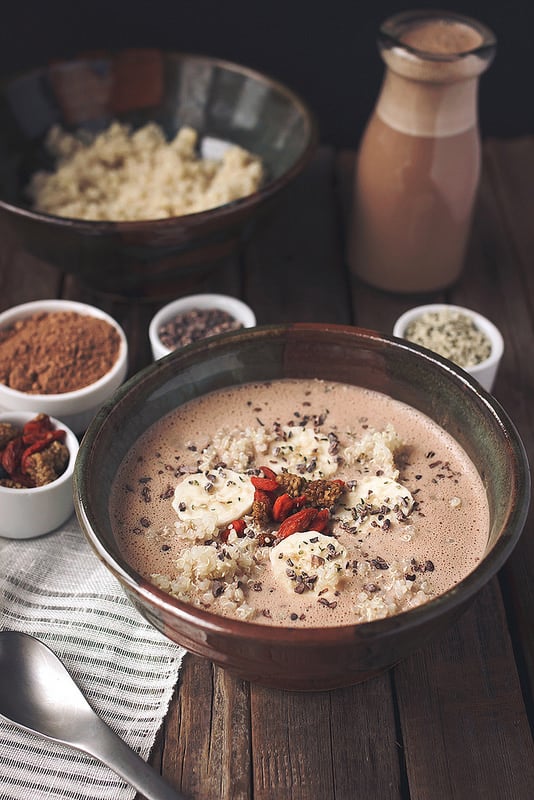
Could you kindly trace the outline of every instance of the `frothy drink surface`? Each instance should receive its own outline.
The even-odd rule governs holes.
[[[356,387],[313,381],[281,381],[220,391],[187,404],[165,417],[144,435],[122,464],[113,486],[111,512],[114,530],[126,558],[142,575],[179,577],[178,558],[194,551],[195,568],[205,563],[204,554],[216,555],[216,565],[232,559],[232,546],[214,542],[212,536],[196,542],[177,533],[173,491],[185,472],[195,473],[207,445],[212,465],[223,459],[245,475],[267,463],[275,467],[276,451],[288,443],[280,438],[281,430],[314,430],[321,447],[326,443],[324,458],[316,453],[317,472],[309,469],[313,456],[308,456],[304,469],[290,465],[289,471],[315,479],[333,463],[336,467],[329,479],[342,479],[356,494],[341,496],[331,513],[331,565],[343,548],[342,575],[337,585],[314,586],[312,579],[301,592],[290,572],[298,566],[284,557],[282,578],[271,569],[270,548],[258,546],[258,529],[251,523],[248,535],[235,541],[254,562],[232,578],[209,578],[193,591],[192,601],[217,613],[244,617],[267,624],[311,626],[350,624],[402,611],[446,591],[473,570],[484,554],[489,532],[489,512],[484,488],[476,469],[457,442],[426,416],[384,395]],[[396,453],[397,481],[413,497],[413,508],[406,518],[388,497],[366,517],[358,500],[348,517],[346,511],[370,480],[385,481],[390,470],[385,442],[390,440],[392,427],[401,446]],[[322,559],[313,556],[311,569],[322,575],[330,559],[328,550]],[[276,431],[279,437],[265,450],[269,431]],[[275,534],[279,523],[269,525]],[[380,438],[387,429],[389,438]]]
[[[483,43],[483,37],[469,25],[444,19],[432,21],[427,20],[417,23],[400,35],[400,41],[407,45],[429,53],[444,54],[464,53],[477,48]]]

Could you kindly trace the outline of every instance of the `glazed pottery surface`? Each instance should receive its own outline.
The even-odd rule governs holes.
[[[452,623],[503,564],[520,537],[529,504],[530,488],[529,469],[523,445],[506,412],[473,379],[438,356],[403,341],[366,330],[335,325],[297,324],[254,328],[209,339],[176,352],[154,363],[125,384],[97,415],[83,440],[75,468],[75,505],[80,522],[95,551],[120,582],[132,602],[160,631],[192,652],[207,657],[244,678],[284,689],[321,690],[357,683],[388,668]],[[399,615],[362,624],[331,628],[289,629],[227,619],[176,600],[144,580],[124,560],[113,536],[109,510],[110,488],[121,461],[140,435],[151,425],[180,404],[211,391],[236,384],[281,378],[313,378],[350,383],[379,391],[412,406],[433,419],[459,441],[477,467],[486,488],[490,511],[490,531],[487,552],[477,568],[450,591],[419,607]]]
[[[316,124],[306,104],[286,86],[251,69],[215,58],[145,49],[132,49],[90,58],[55,63],[5,81],[0,91],[0,215],[17,235],[24,249],[69,273],[75,273],[87,284],[102,291],[135,296],[164,296],[176,282],[192,280],[196,274],[212,269],[251,235],[256,221],[312,158],[317,142]],[[72,132],[81,129],[94,133],[106,129],[115,120],[130,124],[134,130],[152,121],[160,125],[170,139],[184,124],[193,127],[201,137],[237,144],[261,157],[267,177],[259,190],[253,194],[217,208],[180,217],[140,222],[105,222],[68,219],[31,210],[25,192],[30,176],[37,170],[54,168],[43,144],[47,132],[55,123]]]

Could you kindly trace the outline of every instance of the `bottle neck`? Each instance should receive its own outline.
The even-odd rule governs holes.
[[[427,137],[443,137],[456,135],[476,127],[478,122],[477,105],[478,76],[446,83],[438,83],[415,80],[387,69],[375,110],[378,117],[391,128],[408,135]]]

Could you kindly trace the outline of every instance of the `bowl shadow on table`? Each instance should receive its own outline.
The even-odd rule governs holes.
[[[530,490],[528,463],[522,442],[503,409],[474,381],[444,359],[418,347],[375,332],[335,325],[296,324],[255,328],[207,340],[166,357],[131,379],[100,412],[82,442],[75,473],[75,504],[80,523],[97,554],[116,577],[132,602],[157,629],[195,654],[206,657],[244,679],[288,690],[324,690],[361,682],[391,667],[454,622],[508,558],[522,531],[528,509]],[[213,390],[242,383],[289,378],[321,378],[355,384],[390,395],[428,415],[459,441],[478,469],[487,492],[490,515],[490,531],[487,552],[474,571],[448,592],[408,612],[362,624],[320,629],[273,627],[223,618],[174,599],[140,577],[123,558],[112,531],[109,509],[110,486],[123,458],[144,430],[178,405]]]
[[[15,232],[22,247],[36,257],[76,276],[93,289],[123,296],[142,297],[164,296],[217,266],[252,236],[256,225],[292,181],[306,167],[316,148],[318,136],[315,120],[304,102],[287,87],[253,70],[215,58],[145,49],[124,51],[52,64],[4,81],[0,94],[0,215]],[[32,210],[24,191],[33,172],[54,167],[43,143],[47,132],[55,123],[70,131],[82,129],[95,133],[105,129],[116,119],[136,129],[151,121],[160,125],[170,139],[184,124],[193,127],[201,138],[210,137],[239,145],[262,158],[266,177],[258,192],[220,207],[180,217],[148,221],[124,222],[85,221],[64,218]]]

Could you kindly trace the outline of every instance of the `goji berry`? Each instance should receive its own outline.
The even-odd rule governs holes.
[[[283,493],[276,498],[273,505],[272,512],[273,520],[279,522],[287,518],[295,509],[295,501],[289,494]]]
[[[318,511],[317,515],[313,521],[313,529],[319,532],[324,533],[328,529],[328,525],[330,520],[330,514],[329,510],[325,508]]]
[[[273,470],[268,467],[264,466],[261,466],[260,469],[263,473],[264,477],[269,479],[276,480],[276,474]]]
[[[17,436],[17,437],[9,441],[1,453],[1,464],[4,470],[12,477],[20,471],[22,454],[24,449],[23,441],[21,436]]]
[[[305,508],[293,514],[285,519],[281,524],[277,534],[277,539],[283,539],[294,533],[310,530],[310,527],[318,513],[316,508],[311,507],[309,508]]]
[[[304,494],[294,498],[293,497],[294,509],[298,510],[304,507],[306,503],[308,498]]]
[[[29,445],[44,438],[46,434],[54,429],[49,416],[45,414],[41,414],[33,419],[26,422],[23,427],[22,434],[22,438],[25,445]]]
[[[240,518],[235,520],[227,525],[221,532],[219,537],[223,542],[227,542],[229,535],[233,531],[237,534],[238,538],[244,538],[245,532],[246,524],[244,520]]]
[[[271,478],[261,478],[263,477],[251,476],[251,482],[255,488],[265,492],[275,492],[278,488],[278,484],[276,480]]]

